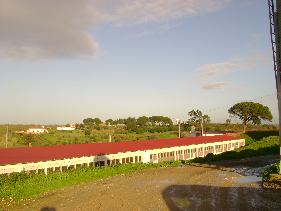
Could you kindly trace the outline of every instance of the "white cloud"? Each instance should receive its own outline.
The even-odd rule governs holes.
[[[228,83],[224,82],[212,82],[212,80],[220,78],[221,76],[230,74],[235,72],[242,71],[247,71],[254,70],[256,67],[261,66],[270,62],[270,57],[266,54],[261,53],[257,53],[250,56],[242,58],[236,58],[217,63],[211,63],[202,65],[198,68],[197,69],[195,79],[196,83],[201,85],[202,88],[207,90],[216,89],[220,89],[224,87]]]
[[[233,72],[244,70],[251,70],[257,67],[258,66],[265,64],[269,62],[269,58],[267,54],[257,53],[245,58],[240,58],[230,59],[223,62],[215,63],[211,63],[202,65],[197,69],[197,73],[201,76],[208,77],[218,76],[226,74]]]
[[[209,83],[202,86],[203,89],[208,90],[220,89],[224,88],[227,83],[225,82],[212,82],[214,83]]]
[[[181,18],[185,17],[198,15],[210,13],[221,9],[228,5],[231,0],[120,0],[119,4],[115,4],[115,6],[111,7],[110,11],[111,12],[104,16],[108,21],[113,23],[117,25],[138,24],[149,23],[155,23],[164,22]]]
[[[157,23],[165,23],[169,21],[174,21],[186,17],[205,14],[219,10],[225,7],[232,0],[129,0],[62,0],[58,1],[50,0],[46,1],[30,0],[0,0],[0,58],[25,58],[29,59],[62,58],[91,56],[95,55],[98,48],[98,43],[89,32],[91,30],[95,28],[97,24],[110,24],[113,26],[121,26],[134,24]]]
[[[0,0],[0,47],[0,57],[37,59],[40,58],[50,58],[73,57],[90,56],[94,55],[98,47],[97,43],[91,35],[86,31],[91,27],[94,22],[94,11],[90,8],[87,0],[75,1],[76,0],[50,1],[24,0]]]

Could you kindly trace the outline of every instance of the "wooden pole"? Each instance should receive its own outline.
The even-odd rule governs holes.
[[[178,132],[178,137],[181,138],[181,130],[180,126],[181,128],[181,123],[179,119],[178,125],[179,123]]]
[[[8,126],[7,124],[6,130],[6,134],[5,147],[8,148]]]

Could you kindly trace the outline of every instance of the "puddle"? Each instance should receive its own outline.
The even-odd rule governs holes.
[[[262,177],[256,176],[243,176],[241,177],[235,178],[234,181],[238,183],[249,183],[260,182],[262,181]]]

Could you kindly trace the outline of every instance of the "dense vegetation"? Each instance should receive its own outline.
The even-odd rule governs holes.
[[[264,137],[258,140],[253,139],[248,137],[248,141],[246,137],[246,146],[233,151],[226,152],[218,155],[208,154],[206,157],[202,158],[198,158],[194,159],[194,162],[201,162],[199,163],[206,162],[210,162],[224,160],[239,159],[249,157],[250,157],[273,154],[278,154],[279,152],[279,137],[275,136],[271,136],[267,137]],[[243,135],[244,137],[248,135]],[[258,135],[261,136],[263,135]]]

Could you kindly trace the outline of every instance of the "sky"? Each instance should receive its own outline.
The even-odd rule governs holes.
[[[211,117],[212,122],[224,122],[229,116],[227,110],[236,103],[243,101],[252,101],[261,103],[269,107],[274,117],[273,124],[278,121],[278,115],[270,38],[267,1],[261,0],[79,0],[42,1],[34,0],[0,0],[0,124],[62,124],[79,122],[88,117],[98,117],[103,120],[120,118],[159,115],[168,116],[174,120],[178,118],[184,121],[188,119],[188,112],[193,109],[199,109]]]

